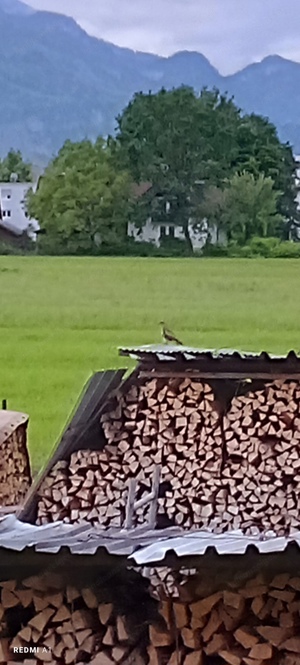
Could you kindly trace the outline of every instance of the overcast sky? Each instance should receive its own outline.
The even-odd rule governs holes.
[[[168,55],[180,50],[196,50],[202,53],[224,74],[233,72],[251,62],[260,60],[267,55],[275,53],[300,62],[300,0],[150,0],[81,0],[27,0],[27,4],[37,9],[51,10],[72,16],[87,32],[119,45],[163,55]]]

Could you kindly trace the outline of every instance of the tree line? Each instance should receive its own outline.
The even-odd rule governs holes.
[[[53,253],[97,253],[108,247],[126,251],[128,221],[134,222],[141,229],[150,216],[155,223],[179,226],[183,230],[185,251],[192,253],[191,228],[201,229],[205,218],[210,229],[215,228],[217,237],[222,233],[231,244],[242,247],[254,238],[287,238],[292,224],[299,219],[296,198],[297,192],[296,165],[291,146],[280,141],[276,129],[267,119],[254,114],[243,114],[232,99],[216,90],[203,90],[198,94],[186,86],[169,91],[163,90],[154,94],[137,93],[116,120],[116,134],[105,138],[100,137],[94,142],[87,140],[76,143],[67,141],[45,170],[36,193],[28,196],[29,215],[39,220],[42,232],[37,243]],[[137,196],[135,185],[146,182],[152,184],[142,196]]]

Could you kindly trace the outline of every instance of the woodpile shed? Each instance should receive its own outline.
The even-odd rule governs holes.
[[[200,350],[165,346],[123,349],[120,354],[138,359],[137,368],[129,375],[122,370],[95,374],[51,459],[30,492],[19,516],[27,535],[20,536],[19,557],[30,567],[16,581],[7,562],[1,599],[3,624],[6,628],[9,654],[14,643],[21,647],[32,642],[49,647],[48,663],[93,662],[100,665],[223,665],[292,665],[300,663],[300,571],[299,566],[300,520],[300,360],[293,352],[285,357]],[[23,616],[20,626],[8,621],[7,612],[17,607]],[[49,566],[61,575],[59,583],[45,577],[43,572]],[[13,539],[8,535],[5,539],[0,527],[0,546],[4,555]],[[78,569],[79,583],[71,582],[66,571]],[[31,663],[48,659],[39,652]],[[14,523],[16,543],[21,522]],[[78,643],[76,631],[83,632]],[[21,660],[19,652],[11,660]]]

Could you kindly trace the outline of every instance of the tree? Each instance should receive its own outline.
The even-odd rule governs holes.
[[[205,189],[203,199],[199,206],[198,215],[200,218],[205,219],[211,231],[214,227],[216,230],[216,238],[218,243],[220,239],[220,232],[223,231],[227,234],[227,230],[224,215],[226,208],[226,194],[225,190],[212,184]]]
[[[0,182],[9,182],[11,178],[12,174],[15,174],[19,182],[32,182],[33,179],[32,168],[31,164],[24,161],[21,152],[19,151],[10,150],[7,155],[3,160],[0,160]]]
[[[163,90],[155,94],[137,94],[117,119],[117,135],[113,152],[116,159],[128,169],[136,183],[147,179],[153,183],[152,191],[143,201],[136,204],[134,219],[136,223],[143,224],[150,215],[158,223],[164,218],[167,201],[171,205],[168,217],[169,221],[182,227],[189,247],[192,251],[189,230],[191,219],[196,226],[201,222],[201,208],[207,192],[212,187],[223,189],[225,180],[245,170],[258,178],[260,174],[273,180],[275,190],[283,194],[276,199],[277,211],[287,219],[296,214],[296,202],[295,165],[290,147],[280,144],[275,128],[266,120],[257,116],[243,116],[232,100],[216,91],[203,90],[199,96],[190,88],[184,87],[167,92]]]
[[[55,159],[48,166],[35,194],[30,193],[28,204],[29,214],[38,220],[42,231],[46,232],[46,237],[53,240],[59,246],[70,252],[92,252],[96,245],[105,244],[109,245],[120,243],[125,239],[127,231],[127,212],[130,196],[130,178],[125,171],[117,171],[112,161],[110,151],[103,139],[99,138],[94,144],[88,140],[77,143],[66,142]]]
[[[261,172],[267,177],[271,177],[274,182],[274,189],[282,193],[277,203],[278,211],[287,221],[299,219],[299,214],[296,197],[299,190],[296,177],[296,164],[291,146],[280,142],[278,138],[275,126],[266,118],[252,114],[242,117],[238,132],[238,139],[240,150],[236,166],[239,172],[243,170],[253,173],[257,177]]]
[[[236,174],[229,180],[223,193],[222,209],[220,212],[220,222],[226,233],[229,241],[233,241],[240,245],[244,245],[253,237],[259,237],[276,236],[282,222],[282,217],[277,211],[277,205],[279,194],[274,188],[274,183],[272,179],[261,174],[257,178],[251,173],[244,172],[241,174]]]
[[[221,95],[216,91],[203,91],[200,97],[196,96],[192,89],[183,87],[169,92],[162,90],[156,94],[137,94],[117,120],[118,128],[115,155],[131,173],[135,181],[149,180],[153,182],[153,193],[159,194],[159,199],[149,196],[148,216],[155,213],[154,219],[160,221],[166,208],[166,203],[170,203],[169,221],[182,227],[189,247],[193,251],[188,228],[192,217],[196,224],[200,221],[194,218],[203,194],[203,182],[210,179],[216,181],[226,173],[225,162],[220,156],[234,149],[234,124],[238,115],[238,111],[232,101]],[[218,126],[220,141],[216,136]],[[160,213],[157,207],[158,199],[160,203]]]

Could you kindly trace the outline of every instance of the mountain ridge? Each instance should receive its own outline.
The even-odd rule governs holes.
[[[18,0],[0,0],[0,26],[2,37],[0,44],[0,83],[4,92],[0,109],[0,155],[4,156],[10,148],[20,149],[26,158],[39,163],[46,163],[58,150],[67,138],[73,140],[94,139],[100,134],[113,133],[116,125],[115,118],[129,102],[135,92],[155,92],[163,87],[170,88],[185,84],[193,87],[198,92],[204,87],[216,87],[234,97],[238,106],[245,112],[256,112],[268,117],[276,125],[280,138],[293,144],[295,152],[300,153],[300,122],[297,110],[300,104],[300,65],[277,55],[265,57],[260,63],[252,63],[243,69],[229,76],[222,76],[203,54],[193,51],[184,50],[167,57],[123,48],[89,35],[72,18],[52,12],[34,10]]]

